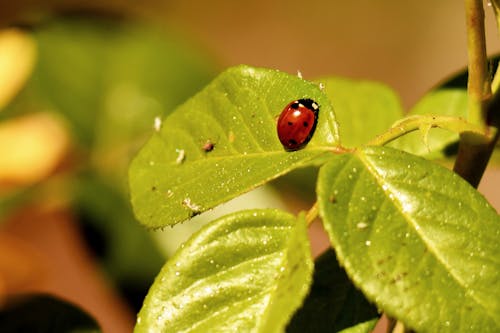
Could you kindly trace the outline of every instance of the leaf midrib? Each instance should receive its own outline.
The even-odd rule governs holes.
[[[197,290],[199,288],[204,286],[208,280],[216,279],[220,275],[229,273],[227,271],[235,270],[239,267],[243,265],[251,264],[253,262],[258,262],[264,260],[268,258],[276,257],[276,254],[282,250],[277,250],[270,253],[264,255],[252,257],[251,259],[239,262],[235,265],[230,266],[206,276],[192,283],[185,287],[184,287],[182,291],[171,295],[169,298],[169,302],[174,302],[174,300],[180,298],[184,295],[189,295],[193,293],[193,290]],[[231,305],[226,305],[221,307],[215,311],[206,313],[209,314],[195,324],[194,323],[192,327],[201,325],[204,322],[209,320],[217,314],[217,315],[221,313],[226,312],[233,306]],[[270,288],[266,288],[250,296],[253,299],[259,298],[259,296],[268,292]],[[248,300],[248,297],[245,297],[236,302],[244,302]],[[271,285],[271,289],[273,288]]]
[[[464,289],[464,294],[474,300],[476,304],[483,308],[490,318],[496,323],[495,315],[489,312],[489,308],[482,303],[480,299],[477,298],[475,293],[472,294],[467,292],[466,284],[456,273],[443,257],[439,255],[439,251],[432,241],[423,234],[423,228],[419,227],[417,229],[418,223],[409,215],[404,213],[402,205],[399,201],[397,195],[397,191],[390,185],[377,173],[375,165],[371,163],[370,159],[362,151],[358,151],[357,155],[361,161],[380,186],[387,185],[388,187],[388,191],[383,191],[388,201],[391,202],[404,218],[413,228],[413,229],[420,237],[429,250],[429,253],[432,253],[436,259],[454,279],[456,283]],[[388,192],[393,193],[395,199],[391,199],[388,194]]]

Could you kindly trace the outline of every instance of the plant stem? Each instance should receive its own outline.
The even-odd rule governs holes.
[[[481,126],[485,126],[484,117],[484,106],[486,102],[491,96],[491,88],[488,73],[484,20],[484,12],[482,0],[465,0],[468,57],[469,61],[468,70],[468,95],[469,99],[468,116],[468,121],[474,124]]]
[[[488,75],[485,37],[484,18],[484,12],[482,0],[465,0],[466,23],[467,35],[467,42],[469,63],[468,68],[468,118],[469,122],[485,129],[485,133],[489,134],[482,137],[468,133],[461,133],[460,138],[459,152],[453,170],[472,185],[477,188],[491,155],[497,136],[492,133],[488,133],[486,121],[486,107],[487,103],[491,97],[491,84]]]
[[[306,214],[306,220],[307,226],[310,226],[314,221],[318,215],[318,205],[316,201],[314,204],[309,210]]]

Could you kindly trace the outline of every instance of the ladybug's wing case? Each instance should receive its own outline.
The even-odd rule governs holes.
[[[317,103],[310,99],[301,99],[292,102],[286,106],[280,115],[277,124],[278,137],[285,149],[292,151],[303,148],[310,140],[315,130],[318,118],[319,108]]]

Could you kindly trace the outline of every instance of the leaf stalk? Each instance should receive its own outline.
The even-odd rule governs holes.
[[[403,119],[392,126],[389,130],[370,141],[368,145],[375,145],[379,146],[384,145],[408,133],[418,130],[422,130],[425,135],[430,128],[441,128],[452,132],[459,133],[470,132],[480,136],[484,135],[482,128],[474,124],[468,122],[462,118],[447,116],[415,115]]]

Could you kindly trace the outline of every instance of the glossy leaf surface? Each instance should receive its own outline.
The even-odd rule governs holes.
[[[238,66],[225,71],[203,90],[178,108],[161,123],[157,123],[158,130],[140,152],[131,165],[129,175],[132,202],[137,218],[148,227],[159,227],[178,223],[301,166],[309,165],[322,156],[331,156],[328,152],[336,148],[339,140],[333,110],[327,98],[316,85],[291,75],[274,70]],[[319,120],[313,137],[305,148],[297,151],[286,151],[280,143],[276,131],[276,121],[282,111],[289,102],[301,98],[311,98],[320,105]]]
[[[418,131],[407,134],[394,142],[389,144],[392,147],[406,151],[416,155],[423,156],[429,159],[443,158],[449,155],[453,155],[457,148],[459,134],[442,129],[436,128],[429,131]],[[432,91],[425,95],[410,111],[408,115],[438,115],[459,117],[466,118],[467,114],[467,93],[465,89],[455,88],[448,88],[442,87],[442,88]]]
[[[304,219],[275,210],[253,210],[240,212],[224,217],[205,226],[186,243],[179,250],[165,265],[150,290],[139,315],[135,332],[281,332],[295,310],[299,307],[309,288],[311,281],[313,267]]]
[[[339,128],[342,145],[346,147],[357,147],[367,143],[377,135],[381,134],[389,128],[394,122],[403,117],[403,111],[398,97],[392,89],[378,82],[346,79],[346,78],[333,77],[320,80],[318,81],[324,84],[326,93],[335,109],[335,114],[339,124]]]
[[[497,213],[475,189],[451,171],[410,154],[388,148],[369,147],[350,155],[340,156],[331,161],[321,169],[318,182],[319,210],[333,245],[342,264],[355,284],[361,288],[365,295],[390,315],[397,318],[418,331],[463,332],[479,331],[484,332],[497,332],[500,328],[500,268],[498,256],[500,252],[500,219]]]

